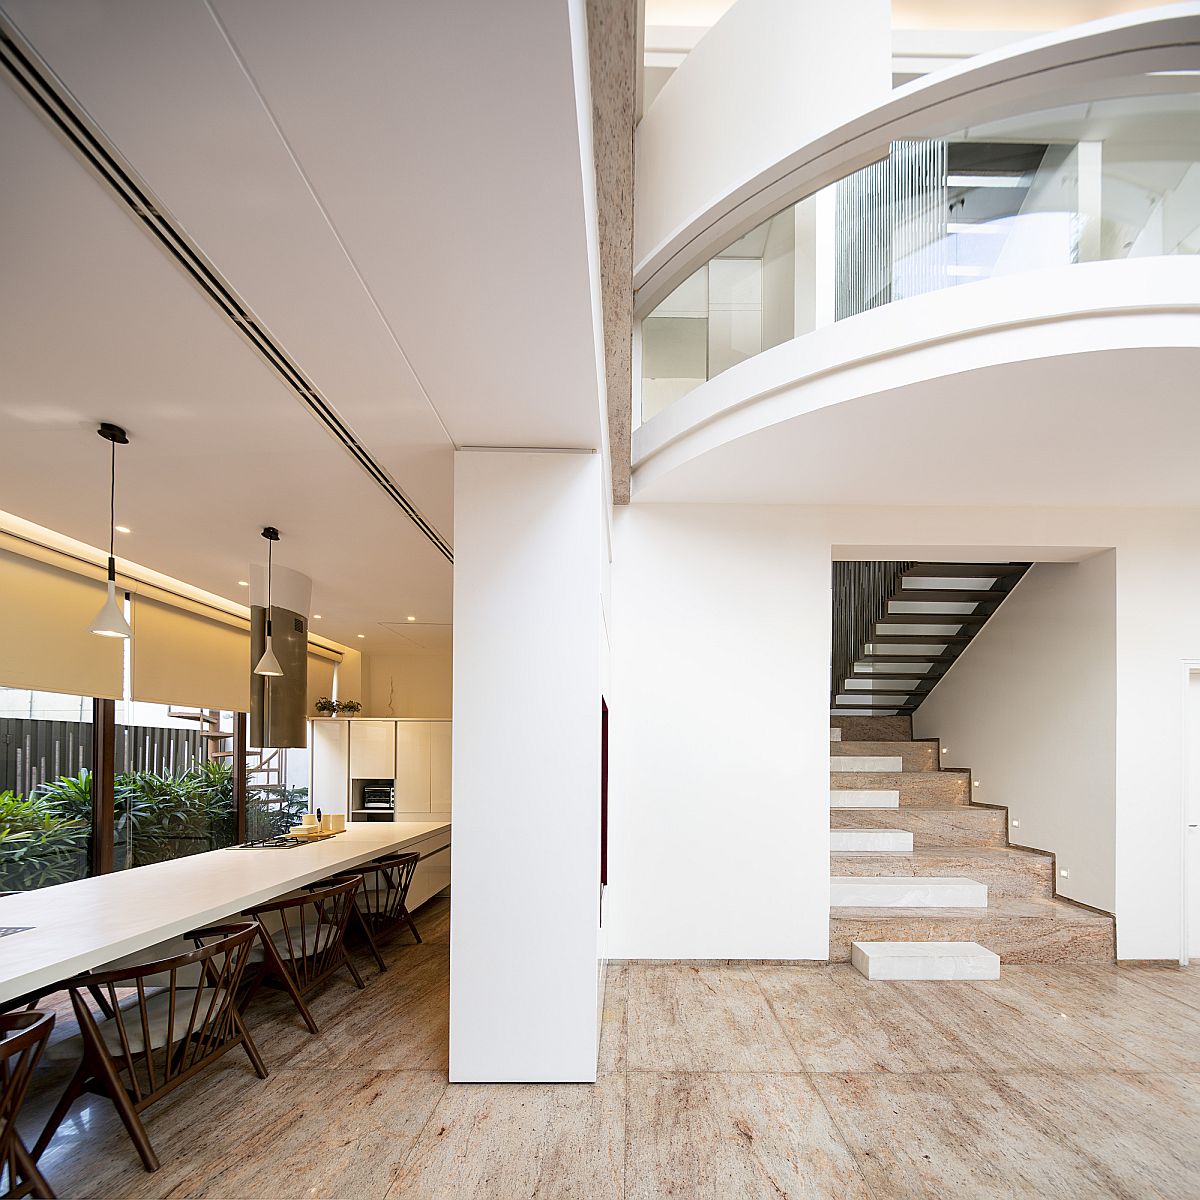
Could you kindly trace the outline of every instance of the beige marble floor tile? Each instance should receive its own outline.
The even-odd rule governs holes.
[[[781,1197],[826,1197],[847,1200],[870,1197],[861,1173],[808,1078],[804,1075],[631,1072],[628,1078],[627,1156],[625,1180],[627,1200],[655,1200],[673,1196],[684,1200],[777,1200]]]
[[[449,1085],[387,1195],[390,1200],[512,1200],[535,1196],[542,1200],[621,1200],[623,1196],[626,1076],[613,1073],[595,1085],[573,1084],[535,1085]]]
[[[1170,1200],[1195,1200],[1200,1191],[1200,1078],[1162,1074],[1105,1073],[1067,1076],[1040,1074],[1006,1076],[1006,1086],[1021,1097],[1032,1120],[1055,1130],[1092,1163],[1095,1173],[1107,1182],[1109,1195],[1152,1196]]]
[[[450,939],[450,899],[446,897],[433,897],[413,913],[415,923],[425,944],[448,944]],[[410,938],[406,931],[397,935],[399,939],[406,941]]]
[[[685,964],[632,964],[628,964],[628,1036],[627,1061],[629,1070],[682,1071],[799,1071],[802,1066],[779,1022],[771,1010],[750,968],[705,966]]]
[[[1152,966],[1122,966],[1113,968],[1121,977],[1145,987],[1154,992],[1195,1008],[1200,1008],[1200,963],[1185,968]]]
[[[1016,1197],[1043,1200],[1081,1200],[1112,1195],[1102,1174],[1050,1124],[1043,1127],[1026,1117],[1021,1095],[1008,1089],[1003,1076],[967,1073],[894,1075],[852,1074],[812,1076],[840,1131],[846,1136],[876,1200],[955,1198],[962,1200],[1011,1200]]]
[[[1080,992],[1069,1006],[1039,987],[1036,976],[1026,974],[1038,968],[1002,966],[1000,981],[898,982],[895,990],[934,1027],[959,1039],[984,1069],[999,1071],[1042,1070],[1072,1071],[1089,1070],[1146,1070],[1154,1066],[1135,1047],[1126,1045],[1094,1017]]]
[[[1143,985],[1125,969],[1112,966],[1076,967],[1068,971],[1046,966],[1022,967],[1027,986],[1069,1019],[1101,1031],[1121,1047],[1125,1056],[1135,1056],[1144,1063],[1144,1069],[1175,1072],[1200,1070],[1200,1025],[1195,1008]]]
[[[447,1086],[441,1072],[277,1071],[263,1082],[239,1066],[213,1069],[147,1111],[144,1122],[163,1166],[153,1174],[145,1172],[111,1107],[97,1099],[53,1143],[40,1163],[59,1196],[114,1198],[197,1196],[274,1200],[316,1197],[384,1195]]]
[[[754,974],[805,1068],[814,1071],[946,1071],[979,1069],[980,1064],[956,1036],[951,1026],[931,1023],[901,997],[894,984],[868,981],[849,964],[823,967],[754,966]]]
[[[611,962],[606,965],[605,986],[601,1015],[600,1044],[598,1071],[601,1076],[626,1070],[627,1061],[627,1018],[628,968],[624,963]]]

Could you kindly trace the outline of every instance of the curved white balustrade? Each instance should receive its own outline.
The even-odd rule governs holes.
[[[961,379],[962,405],[969,402],[970,373],[993,367],[1124,350],[1200,349],[1200,256],[1185,256],[1088,263],[994,280],[968,288],[934,292],[874,309],[772,348],[735,366],[691,392],[633,432],[633,497],[650,500],[730,499],[733,493],[717,495],[709,487],[718,478],[735,490],[729,470],[745,470],[744,461],[729,469],[723,450],[783,431],[802,437],[805,417],[851,402],[895,395],[901,418],[906,387]],[[765,477],[781,478],[787,451],[780,451],[744,493],[766,501],[784,498]],[[1116,397],[1127,412],[1135,412],[1160,383],[1151,369],[1136,392]],[[920,452],[921,438],[917,433],[894,447],[898,454]],[[851,476],[855,447],[834,440],[830,452],[844,454]],[[1194,386],[1176,398],[1195,406]],[[1096,404],[1109,404],[1114,397],[1100,394]]]
[[[730,181],[725,191],[697,204],[693,187],[678,199],[670,196],[670,176],[642,170],[636,189],[635,313],[644,317],[687,278],[723,248],[755,228],[774,213],[886,155],[891,142],[914,138],[932,138],[1004,115],[1064,103],[1086,91],[1093,97],[1103,95],[1106,81],[1158,71],[1200,70],[1200,3],[1186,3],[1113,18],[1050,34],[978,58],[898,88],[886,103],[873,106],[740,179]],[[671,129],[653,130],[658,143],[671,138]]]

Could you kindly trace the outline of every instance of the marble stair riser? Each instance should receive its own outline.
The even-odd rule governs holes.
[[[858,742],[843,740],[830,745],[831,767],[836,767],[835,759],[840,756],[896,756],[902,758],[904,771],[933,771],[938,769],[938,744],[932,741],[907,743],[878,741]]]
[[[856,755],[830,755],[830,772],[838,774],[897,773],[904,771],[903,759],[899,756],[877,755],[866,756]]]
[[[841,716],[831,718],[831,727],[841,728],[843,740],[867,740],[912,741],[912,727],[911,716],[901,715],[866,717]]]
[[[872,877],[831,875],[831,905],[833,909],[845,907],[908,908],[971,908],[982,909],[987,907],[987,887],[978,881],[965,877],[931,877],[897,876]]]
[[[830,789],[844,788],[878,790],[899,789],[901,806],[940,807],[950,805],[964,805],[969,803],[970,779],[968,773],[955,771],[925,772],[902,771],[898,772],[830,772]]]
[[[913,851],[913,835],[905,830],[858,828],[842,829],[830,828],[831,853],[845,858],[860,855],[870,858]],[[850,874],[853,872],[840,870],[834,874]]]
[[[910,913],[861,916],[851,910],[832,910],[830,928],[830,962],[849,962],[851,941],[976,941],[998,954],[1004,964],[1112,962],[1116,954],[1112,923],[1101,919],[1067,920],[1052,916],[1001,916],[982,909],[977,913],[936,914]]]
[[[970,850],[925,850],[909,855],[898,853],[863,854],[835,852],[831,855],[831,874],[839,876],[917,876],[966,876],[988,885],[989,895],[1019,898],[1050,898],[1053,894],[1053,867],[1051,857],[1016,851],[980,851],[973,854]]]
[[[851,946],[851,962],[863,976],[871,980],[995,980],[1000,978],[1000,960],[998,955],[974,942],[855,942]]]
[[[830,790],[830,809],[886,808],[899,809],[900,801],[899,789],[844,789]]]
[[[950,809],[938,809],[914,807],[870,810],[830,809],[830,828],[898,828],[913,832],[914,849],[933,848],[999,847],[1006,845],[1006,814],[1004,810],[960,806]]]

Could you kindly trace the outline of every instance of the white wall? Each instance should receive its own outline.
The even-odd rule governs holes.
[[[613,958],[826,958],[828,945],[828,671],[830,632],[829,541],[800,509],[696,506],[632,506],[616,513],[613,606],[614,695],[611,705],[612,787],[610,805],[609,883],[601,945]]]
[[[1112,548],[1115,595],[1115,896],[1119,958],[1176,959],[1181,945],[1182,660],[1200,658],[1200,627],[1194,615],[1200,588],[1200,522],[1191,510],[1151,509],[816,507],[634,504],[619,513],[615,538],[610,873],[602,946],[611,957],[823,957],[827,951],[827,743],[830,556],[965,559],[975,556],[1032,561],[1083,559]]]
[[[603,517],[600,455],[479,451],[457,453],[455,486],[454,825],[451,956],[450,1071],[451,1081],[592,1081],[596,1078],[599,891],[599,774]]]
[[[368,690],[364,698],[364,714],[369,716],[450,718],[452,714],[452,654],[442,653],[393,655],[369,654]]]
[[[752,177],[822,133],[886,98],[891,86],[890,7],[884,0],[857,0],[852,4],[799,3],[794,0],[739,0],[705,35],[668,81],[640,121],[635,138],[635,264],[639,266],[681,229]]]
[[[1116,903],[1115,791],[1116,783],[1116,560],[1111,550],[1076,563],[1036,563],[913,717],[915,736],[942,738],[942,766],[971,767],[976,782],[975,801],[1008,805],[1013,843],[1055,852],[1059,869],[1071,873],[1056,880],[1058,893],[1111,912]]]

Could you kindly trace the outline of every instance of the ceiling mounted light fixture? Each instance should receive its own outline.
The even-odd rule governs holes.
[[[109,553],[107,563],[107,598],[90,627],[90,632],[102,637],[129,639],[133,634],[116,597],[115,550],[115,453],[117,444],[127,445],[129,440],[126,430],[114,424],[102,422],[97,431],[99,435],[111,444],[110,489]]]
[[[271,596],[273,559],[273,544],[280,539],[279,531],[274,527],[264,527],[260,535],[268,541],[268,589],[265,628],[265,650],[254,670],[254,674],[271,677],[282,677],[284,673],[273,651],[272,643]]]

